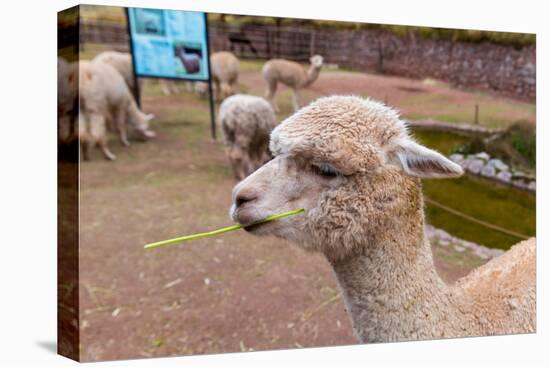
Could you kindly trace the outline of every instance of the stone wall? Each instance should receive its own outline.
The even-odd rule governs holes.
[[[478,43],[426,39],[411,33],[401,36],[379,29],[339,30],[326,28],[316,29],[301,27],[278,27],[267,25],[247,25],[237,26],[226,24],[214,23],[209,26],[210,42],[212,51],[231,50],[242,59],[265,59],[280,57],[307,63],[310,56],[316,53],[323,55],[327,63],[359,71],[376,72],[415,78],[434,78],[449,82],[456,87],[483,89],[525,100],[534,101],[536,96],[536,49],[534,45],[522,47],[506,46],[486,42]],[[111,43],[119,49],[127,49],[128,39],[126,26],[112,23],[87,21],[81,24],[81,43]]]
[[[483,89],[525,100],[534,101],[536,94],[536,49],[534,45],[522,47],[506,46],[486,42],[476,43],[426,39],[411,33],[401,36],[396,35],[388,31],[376,29],[344,30],[283,27],[245,25],[239,28],[222,24],[212,24],[210,28],[211,45],[214,50],[231,50],[242,58],[264,58],[281,57],[298,61],[306,62],[312,54],[318,53],[324,56],[327,63],[332,63],[355,70],[374,72],[417,78],[434,78],[449,82],[456,87]]]

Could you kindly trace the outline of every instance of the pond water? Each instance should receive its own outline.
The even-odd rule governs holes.
[[[493,248],[507,249],[514,244],[522,240],[518,235],[535,236],[536,225],[536,198],[534,194],[526,192],[482,178],[470,175],[465,175],[459,179],[423,180],[424,193],[427,199],[426,206],[426,218],[429,223],[444,230],[457,237]],[[419,142],[448,156],[456,147],[469,141],[469,137],[447,132],[413,130],[413,134]],[[503,233],[493,227],[498,227],[518,234]],[[442,206],[449,208],[453,210],[445,210]],[[492,225],[487,227],[484,223]]]

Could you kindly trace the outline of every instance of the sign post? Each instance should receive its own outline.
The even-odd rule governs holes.
[[[127,19],[134,74],[134,93],[138,106],[140,102],[140,92],[137,77],[143,77],[208,82],[212,138],[216,140],[215,111],[214,106],[210,66],[207,14],[202,12],[140,8],[126,8]]]

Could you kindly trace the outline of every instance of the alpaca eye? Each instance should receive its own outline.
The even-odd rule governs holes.
[[[335,168],[328,164],[314,164],[310,167],[312,167],[312,171],[316,174],[327,178],[332,178],[336,177],[341,174],[335,169]]]

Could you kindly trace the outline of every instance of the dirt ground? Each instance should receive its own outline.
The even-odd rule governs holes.
[[[235,183],[220,143],[211,141],[209,134],[209,119],[206,101],[187,93],[168,97],[160,96],[155,83],[147,83],[143,102],[145,111],[155,113],[157,118],[153,126],[159,136],[146,144],[135,142],[126,149],[112,136],[110,146],[118,158],[113,162],[106,162],[97,150],[93,151],[92,160],[81,165],[80,321],[82,360],[89,361],[321,346],[330,346],[356,343],[346,311],[331,269],[320,255],[306,253],[295,246],[273,238],[257,238],[240,231],[228,234],[150,250],[143,250],[143,244],[173,237],[222,227],[231,224],[228,214],[231,190]],[[452,99],[467,93],[400,78],[385,78],[353,73],[327,72],[302,96],[304,101],[323,94],[355,92],[369,94],[382,99],[392,91],[392,100],[405,102],[418,96],[433,93],[434,88],[444,88]],[[450,284],[480,262],[454,262],[452,254],[436,253],[436,266],[442,277]],[[261,95],[264,86],[257,71],[252,70],[242,73],[240,89]],[[281,89],[280,104],[284,113],[289,111],[289,90]]]

